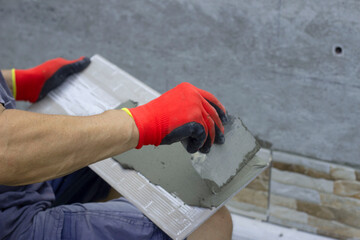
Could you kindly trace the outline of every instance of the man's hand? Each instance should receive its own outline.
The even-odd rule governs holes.
[[[49,92],[57,87],[66,80],[66,78],[72,74],[77,73],[85,69],[90,63],[90,58],[82,57],[76,60],[67,60],[62,58],[58,58],[50,60],[36,67],[30,69],[22,70],[12,69],[12,85],[14,98],[17,100],[23,100],[27,101],[34,102],[38,101],[45,97]]]
[[[156,99],[146,104],[129,110],[134,119],[139,131],[139,141],[137,147],[138,149],[145,145],[151,145],[170,144],[181,140],[185,145],[188,152],[193,153],[199,150],[204,153],[209,152],[211,146],[214,142],[220,144],[224,143],[224,129],[223,125],[227,120],[226,111],[223,105],[211,94],[188,83],[183,83],[165,93]]]

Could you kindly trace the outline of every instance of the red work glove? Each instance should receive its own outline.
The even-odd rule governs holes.
[[[204,153],[208,153],[213,142],[221,144],[225,141],[223,123],[227,121],[226,111],[223,105],[211,94],[188,83],[182,83],[147,104],[130,109],[129,110],[134,119],[139,131],[139,142],[136,148],[140,148],[144,145],[150,145],[171,144],[178,141],[183,141],[188,152],[193,153],[199,150]]]
[[[23,100],[27,101],[34,102],[38,101],[45,97],[50,91],[57,87],[66,80],[66,78],[72,74],[79,72],[83,70],[91,63],[89,58],[82,57],[76,60],[67,60],[62,58],[58,58],[50,60],[40,65],[30,69],[22,70],[12,69],[13,93],[15,100]]]

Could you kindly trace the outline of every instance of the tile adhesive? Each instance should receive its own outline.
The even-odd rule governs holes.
[[[251,164],[247,166],[247,163],[253,158],[260,148],[259,144],[247,129],[239,118],[230,116],[229,121],[225,126],[225,143],[221,145],[213,145],[209,154],[203,154],[198,152],[194,154],[189,154],[180,143],[156,147],[150,146],[146,146],[139,150],[132,150],[112,158],[121,164],[123,168],[136,170],[146,177],[152,184],[159,185],[172,194],[178,197],[188,205],[210,208],[219,206],[225,200],[234,192],[237,190],[239,180],[244,175],[251,175],[259,168],[263,168],[268,163],[264,163],[259,159],[254,159]],[[136,107],[136,102],[129,101],[120,105],[119,108],[126,107]]]

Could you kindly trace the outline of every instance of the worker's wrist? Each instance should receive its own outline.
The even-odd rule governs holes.
[[[132,116],[131,117],[127,111],[120,110],[116,110],[119,111],[125,121],[129,123],[128,134],[129,138],[128,139],[128,145],[130,148],[134,148],[138,145],[139,139],[139,131],[134,120]]]

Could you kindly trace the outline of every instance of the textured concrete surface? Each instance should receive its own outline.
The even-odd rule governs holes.
[[[56,56],[75,57],[99,53],[161,93],[183,81],[188,81],[215,94],[225,105],[232,114],[241,116],[246,126],[257,136],[273,143],[274,148],[327,160],[359,165],[360,153],[360,119],[360,47],[360,2],[353,0],[344,1],[336,0],[303,1],[291,0],[260,0],[256,1],[224,0],[203,1],[199,0],[137,0],[127,1],[123,0],[101,1],[89,0],[67,1],[37,1],[33,0],[13,1],[0,0],[0,24],[1,38],[0,67],[29,67]]]

